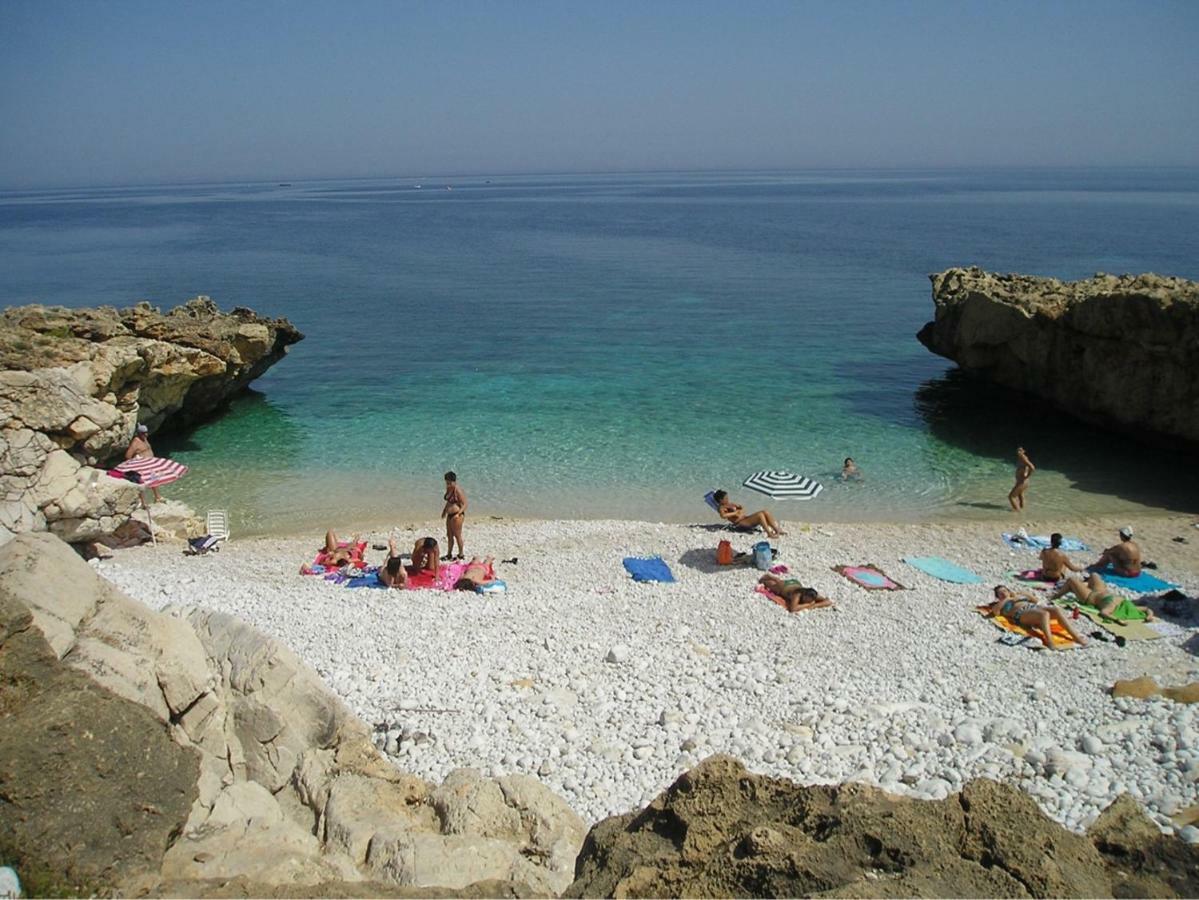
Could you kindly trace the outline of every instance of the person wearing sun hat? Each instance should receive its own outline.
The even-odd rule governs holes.
[[[1128,577],[1136,577],[1141,574],[1143,557],[1141,550],[1137,543],[1132,540],[1134,532],[1130,525],[1125,525],[1119,529],[1120,543],[1105,549],[1095,564],[1089,568],[1094,569],[1101,569],[1110,565],[1116,574]]]

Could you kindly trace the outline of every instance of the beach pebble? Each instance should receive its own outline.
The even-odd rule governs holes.
[[[605,658],[606,662],[611,663],[624,663],[628,661],[630,654],[629,647],[618,643],[610,648]]]
[[[198,605],[229,612],[287,645],[318,672],[354,713],[379,726],[371,737],[400,768],[436,782],[463,764],[493,774],[531,774],[562,795],[588,823],[630,809],[668,787],[683,769],[714,753],[731,753],[754,771],[814,784],[856,779],[912,796],[941,797],[979,776],[1019,784],[1053,819],[1081,831],[1122,791],[1150,805],[1162,830],[1174,827],[1165,813],[1199,803],[1199,709],[1170,701],[1109,697],[1112,679],[1161,671],[1172,685],[1195,665],[1182,645],[1199,633],[1199,621],[1174,638],[1085,653],[1048,653],[1001,645],[973,607],[984,589],[920,579],[901,604],[880,602],[830,570],[855,558],[869,559],[897,578],[913,545],[933,547],[998,581],[1013,565],[992,524],[844,525],[833,539],[781,542],[789,566],[836,602],[837,610],[788,615],[753,594],[753,571],[688,563],[706,538],[692,526],[595,521],[551,522],[476,523],[469,538],[483,553],[523,557],[500,601],[427,591],[396,597],[384,592],[350,590],[294,574],[312,539],[236,540],[205,562],[204,577],[197,577],[194,561],[150,548],[117,551],[95,569],[135,598],[154,607]],[[662,555],[679,581],[672,586],[629,583],[618,559],[628,555]],[[937,640],[910,626],[913,613],[935,620],[953,640]],[[1191,594],[1199,591],[1199,576],[1171,571]]]

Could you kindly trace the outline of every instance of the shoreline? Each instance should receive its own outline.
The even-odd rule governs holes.
[[[1168,686],[1199,679],[1199,615],[1158,640],[1057,652],[999,645],[999,630],[973,610],[1009,572],[1035,565],[1035,553],[1009,550],[994,524],[812,525],[773,542],[790,572],[834,600],[835,608],[790,615],[753,592],[756,569],[715,565],[715,545],[727,537],[741,551],[758,539],[707,523],[683,525],[605,520],[503,520],[466,526],[466,551],[520,561],[496,566],[509,591],[499,595],[349,589],[297,573],[323,536],[233,539],[216,554],[184,558],[176,544],[123,550],[93,566],[120,589],[155,608],[184,603],[228,611],[283,642],[307,662],[354,712],[370,724],[398,767],[435,782],[462,765],[493,775],[520,772],[539,778],[590,822],[643,805],[683,771],[711,753],[731,753],[754,771],[811,784],[853,780],[875,783],[894,793],[939,799],[975,776],[1011,781],[1030,793],[1051,817],[1078,832],[1125,790],[1145,806],[1161,828],[1173,828],[1170,815],[1199,801],[1199,709],[1165,700],[1112,699],[1107,692],[1114,680],[1149,674]],[[1132,519],[1147,556],[1190,596],[1199,596],[1199,533],[1189,516]],[[978,586],[940,582],[901,562],[904,555],[942,555],[987,579]],[[676,584],[636,584],[623,572],[621,557],[660,554],[678,579]],[[866,592],[831,570],[838,564],[876,564],[908,590]],[[1096,519],[1054,525],[1092,545],[1076,562],[1090,563],[1124,520]],[[399,529],[399,544],[431,532],[426,522]],[[372,544],[387,532],[363,533]]]

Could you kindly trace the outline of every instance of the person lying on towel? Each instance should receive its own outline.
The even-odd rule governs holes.
[[[994,601],[987,609],[987,615],[991,616],[1002,615],[1013,623],[1023,628],[1040,632],[1042,643],[1051,650],[1058,649],[1053,642],[1052,631],[1052,621],[1056,620],[1079,646],[1086,647],[1087,641],[1072,626],[1068,617],[1057,606],[1039,606],[1036,598],[1026,592],[1017,592],[1003,585],[998,585],[993,588]]]
[[[761,576],[759,581],[767,590],[784,601],[788,612],[798,612],[812,609],[829,607],[833,605],[831,601],[821,595],[813,588],[804,586],[795,578],[782,579],[768,573]]]
[[[1067,571],[1076,572],[1084,571],[1083,567],[1074,564],[1060,548],[1063,540],[1062,533],[1052,533],[1050,540],[1051,546],[1040,551],[1041,567],[1042,573],[1046,580],[1052,580],[1056,581],[1066,577]]]
[[[486,587],[497,580],[489,576],[494,562],[494,557],[488,557],[484,560],[480,560],[477,556],[471,559],[460,577],[454,584],[454,590],[475,592],[479,587]]]
[[[389,538],[388,545],[388,557],[384,565],[379,568],[377,575],[378,582],[386,587],[403,589],[406,585],[407,579],[407,573],[401,557],[396,548],[394,538]]]
[[[725,490],[718,490],[713,493],[713,499],[717,504],[720,517],[736,527],[742,528],[763,527],[768,537],[775,538],[787,534],[780,530],[777,522],[769,511],[763,510],[747,515],[739,504],[733,503]]]
[[[317,555],[317,564],[328,570],[337,569],[350,564],[361,565],[362,561],[360,553],[360,536],[356,533],[349,542],[339,540],[333,529],[327,531],[324,545],[318,548]],[[300,570],[302,574],[311,574],[312,566],[304,563]]]
[[[1097,573],[1091,573],[1084,584],[1081,579],[1071,576],[1050,596],[1053,600],[1071,593],[1082,603],[1097,608],[1101,615],[1110,617],[1113,612],[1126,598],[1115,593],[1113,589],[1103,581]],[[1151,609],[1133,602],[1132,606],[1145,613],[1145,621],[1153,621],[1155,617]]]

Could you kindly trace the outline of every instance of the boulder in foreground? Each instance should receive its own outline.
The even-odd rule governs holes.
[[[804,787],[785,780],[751,774],[733,758],[715,755],[684,775],[642,811],[604,820],[590,831],[576,866],[576,879],[564,897],[733,896],[915,897],[1196,896],[1199,891],[1199,850],[1176,838],[1163,836],[1127,795],[1116,800],[1085,835],[1076,835],[1046,817],[1031,798],[1014,787],[980,779],[940,802],[897,797],[876,788],[855,784]]]
[[[375,894],[375,884],[399,894],[549,895],[569,885],[585,826],[565,802],[533,778],[513,775],[493,781],[463,768],[436,786],[398,770],[374,747],[368,730],[291,651],[229,615],[192,607],[156,612],[122,595],[52,534],[21,534],[0,549],[0,858],[13,862],[31,892],[207,895],[235,882],[253,895]]]

